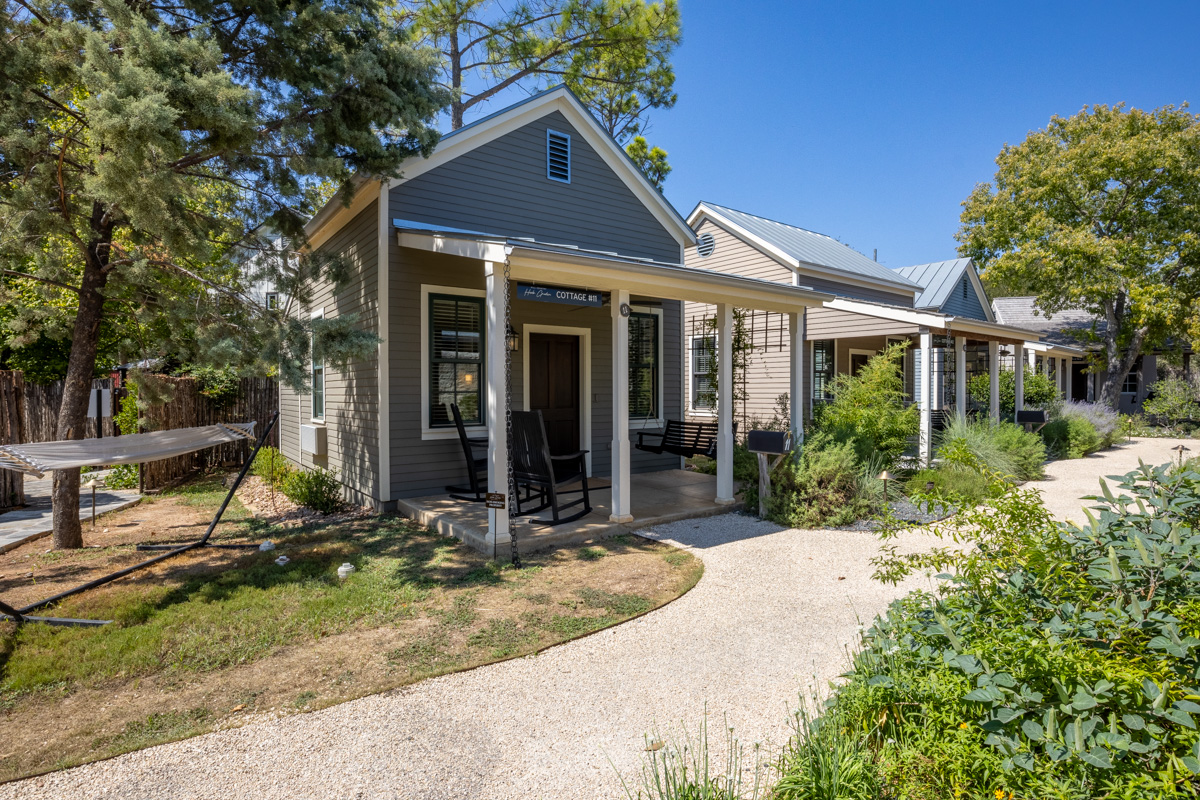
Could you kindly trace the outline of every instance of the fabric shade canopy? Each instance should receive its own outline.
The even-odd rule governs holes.
[[[115,437],[0,446],[0,468],[10,469],[39,477],[52,470],[123,464],[133,464],[170,458],[213,446],[245,440],[254,440],[254,422],[222,424],[120,436]]]

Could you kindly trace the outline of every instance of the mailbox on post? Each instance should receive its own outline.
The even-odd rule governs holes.
[[[1015,416],[1016,423],[1024,426],[1028,432],[1036,432],[1046,425],[1048,421],[1046,411],[1040,409],[1018,410]]]
[[[765,431],[757,430],[748,432],[747,449],[757,456],[759,471],[759,502],[758,513],[761,518],[766,515],[766,503],[771,493],[770,474],[792,450],[792,435],[790,431]],[[775,456],[774,461],[768,465],[768,456]]]

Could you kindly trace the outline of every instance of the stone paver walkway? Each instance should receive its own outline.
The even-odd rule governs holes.
[[[48,536],[52,530],[51,493],[52,478],[48,476],[41,479],[26,478],[24,483],[27,507],[0,514],[0,554],[29,541]],[[96,492],[96,515],[122,509],[137,503],[141,496],[135,491],[101,489]],[[80,506],[80,518],[86,522],[90,521],[92,514],[91,492],[85,489],[81,491]]]

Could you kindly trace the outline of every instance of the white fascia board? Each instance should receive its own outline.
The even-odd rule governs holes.
[[[798,274],[804,271],[811,271],[838,282],[877,290],[882,289],[915,297],[918,289],[884,281],[878,281],[865,277],[855,277],[845,272],[809,262],[803,262],[749,231],[701,202],[688,218],[689,225],[696,229],[703,219],[708,219]]]
[[[556,110],[562,113],[612,170],[674,238],[684,247],[696,243],[695,234],[678,213],[631,162],[628,157],[564,86],[476,123],[470,130],[448,138],[437,146],[428,158],[415,157],[401,166],[401,177],[389,180],[389,189],[394,188],[453,159],[518,129]]]
[[[824,303],[824,307],[841,311],[941,330],[945,330],[955,318],[939,314],[894,306],[887,306],[840,298],[835,298]]]
[[[446,235],[399,230],[397,234],[397,242],[399,246],[490,262],[503,262],[511,250],[504,242],[457,238]]]
[[[342,195],[338,192],[305,226],[305,231],[308,236],[308,246],[311,250],[317,248],[339,231],[373,201],[382,197],[380,189],[381,182],[376,180],[355,181],[356,189],[354,197],[349,207],[342,205]]]
[[[1028,346],[1033,343],[1040,341],[1042,334],[1030,330],[977,320],[956,317],[951,318],[955,331],[975,332],[986,335],[993,335],[1023,341]]]

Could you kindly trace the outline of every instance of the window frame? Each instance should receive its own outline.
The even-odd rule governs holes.
[[[715,332],[706,334],[694,334],[689,337],[687,358],[688,362],[688,412],[695,415],[712,416],[717,415],[717,396],[714,392],[711,406],[696,406],[697,393],[696,388],[696,377],[699,373],[695,370],[696,344],[697,340],[707,339],[712,341],[711,357],[716,358],[718,336]]]
[[[487,321],[486,290],[472,288],[422,284],[420,295],[420,330],[421,440],[458,439],[457,429],[453,424],[433,426],[431,422],[432,387],[433,377],[431,350],[431,297],[437,295],[480,300],[483,307],[481,323],[480,394],[481,421],[476,424],[465,424],[466,432],[476,434],[488,434],[487,421]]]
[[[327,374],[324,361],[317,362],[314,355],[315,343],[315,336],[310,332],[310,390],[309,394],[310,404],[310,422],[324,424],[326,418],[327,404]],[[311,311],[310,320],[325,319],[324,307]],[[320,374],[320,415],[317,414],[317,378]]]
[[[279,309],[279,293],[276,291],[269,291],[264,294],[264,307],[269,311],[273,311]]]
[[[1131,395],[1136,397],[1139,391],[1140,381],[1141,365],[1139,357],[1130,368],[1130,370],[1123,379],[1120,394]],[[1134,387],[1132,391],[1125,388],[1132,378]]]
[[[653,417],[633,417],[632,412],[632,403],[630,403],[629,430],[658,429],[665,425],[665,410],[664,376],[665,372],[664,351],[664,340],[665,328],[663,322],[663,308],[653,306],[631,306],[630,321],[635,316],[648,316],[655,319],[656,331],[656,341],[655,356],[656,362],[655,377],[656,409]],[[634,366],[632,358],[628,358],[630,371]],[[629,342],[632,346],[632,336]]]
[[[826,382],[830,382],[837,374],[837,339],[815,339],[810,341],[809,357],[810,373],[809,400],[813,403],[828,403],[832,398],[832,394],[827,394],[822,389],[822,396],[818,397],[816,393],[817,387],[817,376],[815,355],[818,343],[829,343],[832,355]]]

